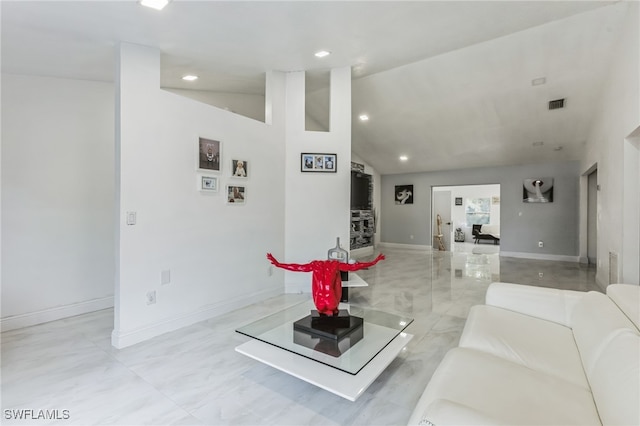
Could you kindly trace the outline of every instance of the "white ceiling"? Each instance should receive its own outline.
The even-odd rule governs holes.
[[[114,47],[120,41],[158,47],[162,53],[162,86],[248,94],[264,94],[264,71],[315,71],[344,66],[353,66],[353,150],[383,174],[577,159],[587,137],[590,122],[598,108],[598,98],[627,4],[609,1],[469,1],[371,1],[296,1],[274,2],[173,1],[161,12],[141,7],[136,1],[1,1],[2,72],[113,81]],[[566,109],[548,112],[547,101],[566,97]],[[201,76],[195,84],[183,82],[180,77],[189,72]],[[333,53],[320,61],[312,54],[323,48]],[[531,80],[542,76],[547,78],[546,85],[532,87]],[[371,120],[363,124],[356,117],[365,111]],[[410,156],[405,164],[398,160],[399,154]],[[532,142],[544,141],[544,146],[533,148]]]

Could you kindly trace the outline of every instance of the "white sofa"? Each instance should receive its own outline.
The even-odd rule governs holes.
[[[492,283],[487,292],[485,305],[474,306],[470,312],[458,346],[447,353],[420,398],[409,421],[411,425],[587,425],[597,424],[614,425],[640,425],[640,287],[636,285],[614,284],[607,287],[607,295],[597,292],[578,292],[505,283]]]

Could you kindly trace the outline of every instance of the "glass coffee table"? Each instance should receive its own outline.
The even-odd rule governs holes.
[[[362,327],[340,339],[329,339],[294,329],[294,323],[309,315],[311,310],[315,309],[312,301],[307,301],[278,312],[237,329],[238,333],[251,337],[251,340],[237,347],[236,351],[349,400],[355,401],[395,358],[413,337],[403,331],[414,319],[380,311],[343,304],[338,309],[348,310],[351,316],[362,318]]]

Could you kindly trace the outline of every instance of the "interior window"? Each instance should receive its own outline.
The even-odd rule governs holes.
[[[470,227],[475,224],[490,224],[490,198],[467,198],[465,207],[467,226]]]

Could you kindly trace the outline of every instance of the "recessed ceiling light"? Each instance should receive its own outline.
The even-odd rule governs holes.
[[[361,114],[359,117],[360,120],[363,121],[367,121],[369,120],[369,116],[365,114]]]
[[[321,58],[328,56],[332,53],[331,52],[323,50],[321,51],[319,51],[314,54],[316,57]]]
[[[543,141],[540,141],[532,143],[532,146],[537,147],[543,146],[544,144],[544,142]]]
[[[171,0],[140,0],[140,4],[144,6],[158,10],[162,10],[169,2]]]
[[[542,78],[537,78],[531,81],[533,86],[542,85],[546,83],[546,78],[544,77],[540,77]]]
[[[198,79],[198,76],[194,75],[186,75],[182,77],[183,80],[188,81],[194,81]]]
[[[402,155],[399,157],[400,161],[408,161],[408,156],[404,155]]]

